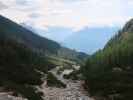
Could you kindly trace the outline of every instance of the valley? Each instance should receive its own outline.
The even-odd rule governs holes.
[[[133,100],[133,65],[133,30],[133,19],[127,22],[123,28],[116,33],[106,44],[103,49],[101,49],[94,53],[90,55],[85,53],[76,51],[63,46],[56,42],[40,36],[35,33],[12,21],[0,15],[0,100]]]
[[[26,98],[29,100],[46,100],[43,98],[54,98],[49,95],[54,95],[54,92],[58,93],[57,94],[55,98],[59,95],[65,99],[69,96],[70,92],[72,92],[70,99],[74,96],[76,98],[77,94],[80,97],[88,95],[83,93],[80,96],[80,92],[84,92],[85,91],[82,86],[82,82],[78,81],[78,75],[80,70],[80,66],[84,64],[88,57],[88,55],[84,53],[75,51],[68,48],[62,46],[56,42],[39,36],[31,31],[30,31],[23,27],[6,18],[2,16],[0,16],[0,54],[0,79],[1,77],[0,83],[0,87],[3,89],[0,89],[1,92],[0,99],[9,100],[22,100],[22,98]],[[46,81],[49,84],[45,84]],[[64,78],[66,77],[67,79]],[[59,94],[62,93],[61,95]]]
[[[41,90],[44,94],[44,99],[47,100],[94,100],[93,98],[89,97],[88,92],[84,89],[83,84],[84,86],[84,81],[80,79],[76,78],[78,79],[70,79],[72,78],[67,79],[63,76],[67,75],[65,76],[69,75],[75,71],[79,71],[80,70],[80,66],[73,62],[74,63],[70,62],[72,64],[70,68],[70,66],[63,68],[63,66],[58,66],[55,68],[50,70],[49,73],[53,74],[55,78],[65,85],[65,87],[59,86],[59,87],[53,84],[53,86],[48,86],[48,82],[47,81],[43,81],[45,82],[41,85],[40,92]]]

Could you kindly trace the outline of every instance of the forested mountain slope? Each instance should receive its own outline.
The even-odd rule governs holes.
[[[105,49],[101,50],[98,51],[89,58],[87,62],[82,71],[83,71],[83,75],[85,76],[86,83],[86,87],[89,87],[88,91],[89,91],[91,95],[106,98],[103,100],[132,100],[133,98],[133,94],[132,96],[133,90],[133,48],[133,20],[130,20],[124,27],[124,28],[117,33],[107,44],[104,48]]]
[[[73,50],[63,47],[58,43],[54,41],[48,39],[44,37],[42,37],[27,29],[21,26],[6,18],[2,16],[0,16],[0,36],[5,36],[7,38],[12,39],[20,43],[22,43],[29,47],[30,48],[34,51],[38,53],[40,53],[40,55],[44,55],[45,57],[45,55],[49,56],[50,55],[54,56],[53,55],[60,58],[60,57],[64,59],[74,60],[75,61],[79,61],[81,62],[84,58],[86,59],[88,55],[86,54],[82,54],[84,53],[77,52]]]
[[[36,88],[32,87],[34,85],[39,85],[43,83],[42,79],[41,81],[42,75],[37,71],[44,71],[45,74],[47,70],[47,64],[45,60],[42,60],[45,62],[40,62],[42,61],[40,57],[36,54],[29,48],[22,44],[18,43],[15,41],[8,39],[4,37],[0,37],[0,87],[4,88],[2,89],[4,90],[0,90],[1,91],[11,91],[16,95],[20,94],[25,97],[29,99],[30,100],[42,100],[41,96],[40,94],[36,92]],[[42,66],[44,67],[41,67]]]
[[[30,31],[23,27],[15,23],[8,19],[3,17],[4,16],[0,16],[0,35],[4,35],[9,38],[17,40],[18,42],[23,43],[29,47],[36,50],[45,52],[56,53],[57,51],[60,47],[61,46],[57,43],[53,41],[49,40],[45,38],[43,38]]]

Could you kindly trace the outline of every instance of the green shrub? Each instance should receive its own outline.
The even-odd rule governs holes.
[[[9,91],[13,91],[15,93],[12,93],[16,95],[20,94],[24,97],[28,99],[29,100],[43,100],[42,97],[42,93],[41,93],[38,91],[37,90],[35,87],[28,85],[26,85],[22,84],[24,85],[13,83],[15,82],[7,81],[3,83],[3,84],[5,88],[5,90]]]

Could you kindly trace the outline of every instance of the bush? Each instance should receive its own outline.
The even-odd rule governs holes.
[[[36,88],[32,86],[28,85],[24,85],[23,83],[23,85],[17,84],[13,82],[9,81],[5,81],[7,82],[3,82],[5,83],[3,84],[5,88],[5,90],[9,91],[13,91],[15,93],[12,93],[16,95],[20,94],[24,97],[28,99],[29,100],[43,100],[42,97],[42,93],[38,92]]]
[[[64,75],[62,76],[66,79],[78,80],[80,78],[78,76],[79,72],[78,71],[74,71],[68,75]]]

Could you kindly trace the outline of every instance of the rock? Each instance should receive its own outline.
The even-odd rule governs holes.
[[[40,90],[45,94],[44,100],[95,100],[89,97],[87,92],[85,90],[82,85],[84,82],[82,81],[73,80],[65,79],[62,77],[62,74],[58,75],[57,73],[57,69],[56,68],[50,71],[58,80],[59,80],[63,82],[67,85],[66,88],[49,87],[48,87],[46,83],[48,82],[43,82],[45,83],[41,86]]]
[[[72,82],[74,81],[69,81],[67,84],[67,88],[57,88],[53,87],[52,89],[49,87],[45,87],[45,85],[41,86],[43,87],[42,91],[44,92],[45,96],[44,98],[47,100],[95,100],[93,99],[88,96],[87,97],[87,93],[82,86],[82,81]]]

